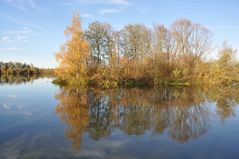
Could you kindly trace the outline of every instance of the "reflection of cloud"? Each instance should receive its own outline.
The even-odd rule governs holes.
[[[96,157],[94,158],[104,157],[104,152],[103,152],[100,150],[92,150],[82,149],[80,152],[75,154],[76,157]]]
[[[11,102],[7,102],[0,104],[0,108],[1,108],[13,114],[20,115],[22,115],[24,117],[30,117],[34,114],[29,110],[27,109],[28,105],[29,104],[23,103],[19,104],[15,104]],[[17,96],[13,95],[13,99],[14,98]],[[10,100],[12,100],[11,98]]]
[[[125,141],[119,140],[107,140],[103,141],[100,143],[101,147],[105,148],[116,149],[122,148],[126,145],[128,145],[126,144],[130,141],[123,140]]]
[[[15,94],[11,94],[6,97],[8,98],[17,98],[19,96]]]
[[[4,109],[9,110],[11,107],[11,105],[4,103],[2,106]]]

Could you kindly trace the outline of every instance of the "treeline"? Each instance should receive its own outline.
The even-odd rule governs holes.
[[[115,87],[121,85],[125,86],[144,85],[180,85],[203,84],[208,84],[212,85],[223,84],[228,85],[239,81],[239,64],[235,57],[236,50],[232,48],[225,42],[220,49],[218,58],[214,60],[206,60],[208,56],[212,51],[212,33],[206,28],[200,24],[194,23],[189,20],[185,19],[178,20],[169,27],[162,25],[155,25],[152,29],[142,24],[129,24],[119,31],[115,31],[110,24],[106,23],[95,22],[91,23],[85,31],[82,30],[79,15],[75,15],[72,21],[72,25],[67,28],[65,32],[69,40],[62,46],[60,51],[56,53],[56,57],[60,64],[56,71],[56,73],[62,82],[73,83],[81,85],[95,85],[105,87]]]
[[[16,62],[0,62],[0,77],[3,77],[3,79],[19,79],[18,78],[19,77],[31,77],[35,76],[39,77],[42,76],[53,77],[54,75],[54,69],[44,68],[40,68],[33,66],[35,65],[30,64],[30,65],[28,64]],[[8,81],[9,80],[4,80],[4,81]],[[16,78],[14,77],[18,77]],[[13,80],[10,80],[11,81]]]
[[[15,75],[30,76],[36,74],[40,74],[40,69],[36,67],[34,67],[31,63],[31,65],[19,63],[20,62],[0,62],[0,75]]]

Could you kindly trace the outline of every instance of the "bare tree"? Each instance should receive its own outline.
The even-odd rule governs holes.
[[[192,23],[190,20],[184,19],[183,19],[176,21],[172,26],[172,35],[175,39],[176,43],[177,54],[181,57],[185,59],[184,62],[188,64],[192,67],[206,54],[209,52],[211,44],[211,34],[209,30],[201,25]]]

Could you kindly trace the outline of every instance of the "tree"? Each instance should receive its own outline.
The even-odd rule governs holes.
[[[89,45],[84,36],[81,26],[80,18],[78,14],[74,15],[74,16],[72,20],[72,25],[67,28],[65,32],[66,36],[69,38],[67,42],[63,45],[58,53],[56,53],[56,58],[59,63],[60,63],[57,69],[56,68],[56,73],[61,79],[69,82],[70,83],[74,83],[76,82],[81,85],[85,85],[87,82],[87,60],[89,57]]]
[[[99,66],[103,64],[106,64],[112,56],[113,46],[112,35],[113,31],[111,25],[106,23],[94,22],[90,24],[88,29],[85,33],[85,35],[90,45],[91,53],[91,57],[94,63],[98,65]]]
[[[237,63],[235,55],[237,51],[237,50],[234,49],[225,42],[224,42],[221,49],[219,51],[219,59],[215,61],[211,64],[210,70],[208,76],[209,81],[213,84],[222,84],[227,85],[231,83],[234,83],[239,81],[239,68],[237,67]]]
[[[151,32],[145,25],[141,24],[130,24],[126,26],[125,26],[123,30],[121,30],[122,34],[122,45],[123,49],[122,53],[126,59],[127,58],[129,60],[136,60],[143,59],[148,55],[150,54],[151,50]]]
[[[183,64],[184,62],[187,66],[192,68],[196,66],[194,65],[203,58],[202,57],[210,51],[211,38],[211,34],[209,30],[203,26],[199,24],[195,24],[193,23],[189,20],[185,19],[182,19],[177,21],[172,25],[171,31],[172,29],[172,34],[176,42],[176,47],[178,56],[183,59]]]

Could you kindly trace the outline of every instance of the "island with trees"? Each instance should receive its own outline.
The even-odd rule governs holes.
[[[200,24],[194,23],[186,19],[182,19],[175,21],[169,28],[162,25],[156,25],[152,28],[147,27],[143,24],[128,24],[119,31],[115,31],[110,24],[106,23],[96,22],[91,23],[87,29],[83,31],[79,14],[75,14],[72,20],[72,24],[66,29],[65,33],[69,40],[63,45],[62,44],[60,51],[56,53],[56,58],[60,65],[55,70],[57,78],[54,82],[67,85],[88,86],[94,86],[108,88],[123,86],[124,87],[143,86],[182,85],[180,86],[191,85],[234,85],[238,83],[239,79],[239,63],[236,57],[236,51],[226,41],[218,50],[219,58],[209,59],[209,54],[216,51],[212,46],[212,34],[207,28]]]

